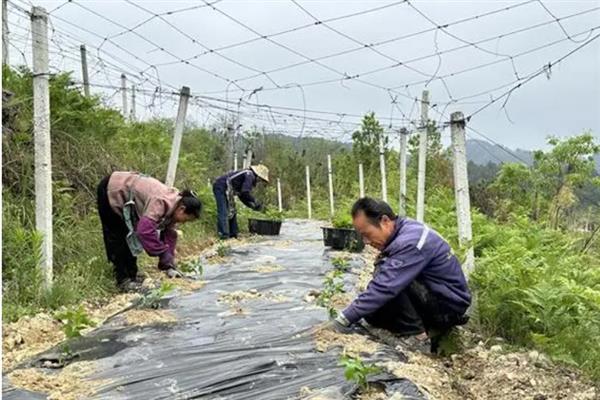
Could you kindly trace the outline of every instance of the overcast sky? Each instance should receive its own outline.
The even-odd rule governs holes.
[[[548,1],[541,2],[461,1],[421,1],[403,2],[381,1],[218,1],[209,6],[202,2],[178,1],[57,1],[32,1],[51,12],[51,64],[54,70],[72,70],[74,79],[80,81],[78,42],[88,45],[91,80],[96,85],[119,86],[120,69],[138,84],[137,116],[175,116],[176,98],[167,94],[154,97],[150,94],[160,82],[163,91],[170,91],[189,85],[193,94],[212,98],[193,98],[188,115],[191,121],[212,124],[222,113],[237,117],[237,101],[272,105],[272,110],[241,104],[239,108],[240,123],[244,129],[256,124],[270,131],[338,138],[352,131],[361,114],[373,110],[387,128],[391,122],[392,132],[405,125],[413,130],[420,116],[420,105],[414,101],[424,88],[430,91],[432,108],[429,117],[443,124],[454,110],[472,114],[516,85],[517,78],[526,78],[600,34],[600,1]],[[505,97],[474,115],[468,124],[493,140],[509,147],[530,149],[543,147],[547,135],[573,135],[589,129],[598,137],[600,130],[600,38],[579,49],[552,68],[514,91],[503,109]],[[28,21],[16,7],[30,9],[30,1],[14,0],[9,6],[11,38],[15,38],[9,56],[13,65],[30,59],[31,36]],[[100,94],[119,108],[122,100],[116,88],[92,87],[92,92]],[[464,19],[504,8],[510,9],[460,23]],[[206,51],[242,42],[246,43],[213,52]],[[349,16],[321,24],[315,22],[342,16]],[[259,38],[294,28],[298,29],[271,37]],[[310,61],[340,52],[347,54]],[[550,14],[561,18],[562,29]],[[515,34],[509,33],[537,25],[541,25]],[[470,130],[469,137],[482,138]],[[445,105],[452,99],[459,99],[456,103]],[[449,25],[444,30],[433,26]]]

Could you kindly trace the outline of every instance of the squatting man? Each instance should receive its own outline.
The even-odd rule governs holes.
[[[437,352],[440,342],[455,326],[465,324],[468,320],[466,312],[472,301],[466,279],[459,262],[448,243],[437,233],[426,225],[408,218],[396,216],[390,206],[385,202],[366,197],[358,200],[353,206],[351,212],[354,227],[366,243],[381,251],[375,262],[375,272],[365,291],[361,293],[334,319],[327,323],[327,327],[343,333],[351,333],[355,324],[364,319],[369,325],[385,329],[402,336],[415,336],[424,339],[426,334],[431,341],[431,352]]]

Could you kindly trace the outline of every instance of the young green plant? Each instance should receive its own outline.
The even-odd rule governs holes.
[[[161,304],[161,300],[175,288],[174,284],[164,281],[160,287],[152,290],[142,297],[138,305],[141,308],[149,308],[156,309],[160,308]]]
[[[77,338],[81,336],[81,331],[86,328],[96,326],[95,322],[91,320],[82,305],[78,307],[56,313],[54,317],[62,323],[62,329],[67,339]],[[72,351],[68,343],[64,343],[61,347],[61,353],[59,361],[60,364],[64,364],[64,361],[73,357]]]
[[[331,262],[335,269],[344,272],[346,272],[350,270],[350,266],[348,261],[346,258],[342,257],[334,257]]]
[[[220,257],[225,257],[229,255],[230,255],[232,249],[231,248],[231,247],[223,242],[219,242],[216,249],[217,255]]]
[[[334,228],[343,229],[353,229],[352,218],[350,214],[345,212],[341,212],[335,214],[332,220],[332,224]]]
[[[86,328],[95,326],[95,322],[90,319],[82,305],[78,307],[56,313],[55,318],[61,322],[63,331],[65,335],[69,339],[81,336],[81,331]]]
[[[186,274],[192,274],[200,278],[203,274],[203,263],[201,258],[199,258],[194,260],[190,260],[179,263],[178,267],[179,267],[180,271]]]
[[[368,377],[381,371],[381,369],[375,365],[366,363],[359,357],[353,357],[342,353],[339,364],[339,365],[344,367],[344,375],[347,380],[356,383],[362,391],[368,390]]]
[[[325,278],[323,284],[323,289],[316,300],[316,304],[323,307],[326,307],[331,318],[335,318],[337,316],[337,312],[332,305],[332,298],[337,294],[344,292],[343,283],[343,272],[339,270],[335,270],[328,273]]]
[[[278,221],[282,221],[284,218],[283,212],[273,209],[267,209],[267,210],[260,212],[255,211],[250,213],[250,217],[256,219],[265,220]]]

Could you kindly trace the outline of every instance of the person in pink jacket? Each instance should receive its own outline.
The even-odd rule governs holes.
[[[199,216],[203,205],[191,190],[180,191],[166,185],[154,178],[135,172],[114,172],[99,182],[97,192],[98,210],[102,224],[104,241],[108,260],[114,265],[117,283],[122,290],[136,289],[140,282],[138,275],[137,258],[144,250],[149,256],[159,257],[158,268],[163,271],[170,277],[182,276],[176,269],[175,252],[177,237],[176,224],[196,220]]]

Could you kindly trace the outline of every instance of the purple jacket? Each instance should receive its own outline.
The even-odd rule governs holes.
[[[350,323],[354,323],[376,311],[400,293],[416,278],[432,292],[444,300],[449,307],[460,313],[465,312],[471,301],[471,297],[466,280],[458,260],[453,254],[449,244],[437,233],[422,223],[406,218],[397,218],[394,231],[380,255],[376,263],[376,270],[365,291],[358,296],[342,313]]]
[[[234,192],[245,205],[250,208],[255,209],[258,204],[255,198],[251,194],[252,189],[256,186],[257,180],[256,174],[250,169],[246,169],[246,170],[232,171],[216,179],[213,185],[213,189],[225,192],[227,189],[227,180],[231,178],[231,185]]]
[[[140,219],[136,227],[136,233],[145,251],[151,256],[159,256],[159,265],[171,265],[174,261],[174,256],[177,239],[177,233],[174,228],[174,224],[171,224],[164,229],[161,236],[158,232],[159,225],[149,217],[143,216]]]

